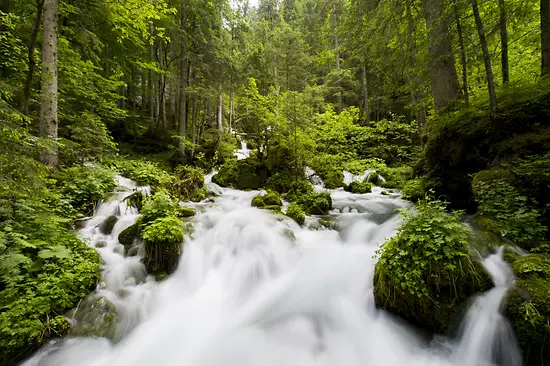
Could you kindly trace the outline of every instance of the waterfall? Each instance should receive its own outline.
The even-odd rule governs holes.
[[[505,322],[499,311],[505,288],[513,281],[509,270],[499,256],[488,257],[484,262],[497,286],[477,299],[465,318],[460,337],[431,345],[413,329],[386,312],[375,308],[372,286],[376,250],[387,238],[395,235],[399,222],[395,209],[409,205],[398,194],[382,195],[380,189],[364,195],[357,195],[340,190],[333,190],[334,211],[327,217],[308,217],[303,228],[289,218],[251,207],[250,202],[258,191],[245,192],[216,186],[208,175],[205,180],[209,189],[219,194],[212,202],[190,203],[197,211],[190,224],[194,227],[185,236],[182,256],[176,272],[160,283],[145,275],[138,256],[127,256],[117,239],[117,233],[135,221],[139,215],[123,201],[138,186],[120,179],[124,191],[102,204],[80,233],[105,259],[102,284],[95,294],[109,300],[117,309],[118,338],[114,341],[103,338],[64,338],[45,347],[23,364],[27,366],[180,366],[294,366],[402,366],[494,366],[493,360],[513,360],[500,366],[514,366],[519,353],[506,341]],[[100,234],[97,226],[111,214],[117,214],[119,219],[111,235]],[[318,223],[331,219],[332,225]]]

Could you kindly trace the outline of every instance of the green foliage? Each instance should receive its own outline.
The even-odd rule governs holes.
[[[141,160],[131,160],[123,159],[114,162],[114,168],[123,175],[135,181],[139,185],[148,185],[155,188],[171,183],[173,179],[172,176],[154,162]]]
[[[175,269],[177,265],[181,251],[180,247],[184,237],[185,231],[183,226],[184,224],[182,220],[172,215],[156,218],[152,223],[148,224],[143,230],[142,235],[145,241],[145,255],[143,260],[148,272],[157,275],[166,275],[172,273]]]
[[[301,206],[295,203],[291,203],[287,209],[285,213],[285,215],[291,218],[299,224],[299,225],[303,225],[305,222],[305,214]]]
[[[143,229],[142,236],[148,243],[158,245],[174,245],[179,244],[183,241],[183,237],[185,232],[183,228],[184,222],[175,216],[164,216],[156,219]]]
[[[404,198],[409,200],[415,202],[424,198],[426,193],[423,180],[420,178],[416,178],[405,183],[401,191]]]
[[[243,160],[229,160],[220,168],[217,174],[212,177],[212,181],[221,186],[228,187],[230,186],[237,189],[258,189],[264,185],[266,174],[265,170],[257,159],[251,157]]]
[[[196,213],[194,209],[193,208],[185,207],[181,207],[179,211],[179,216],[184,218],[193,217]]]
[[[500,169],[479,172],[474,178],[473,184],[476,200],[479,204],[478,211],[476,218],[479,224],[487,229],[495,232],[514,241],[519,245],[525,248],[532,249],[539,245],[544,239],[544,232],[548,229],[540,223],[540,214],[536,208],[537,203],[522,194],[506,181],[512,176],[510,172]]]
[[[123,230],[119,233],[118,238],[119,243],[123,244],[126,249],[128,250],[132,245],[134,241],[134,240],[138,238],[141,232],[141,231],[140,227],[138,223],[131,225]]]
[[[153,195],[146,198],[145,202],[141,211],[141,215],[138,221],[141,226],[145,227],[153,222],[158,219],[169,216],[176,216],[178,211],[179,206],[177,202],[173,200],[167,192],[163,191],[158,191]]]
[[[303,207],[304,212],[308,215],[328,215],[330,210],[332,209],[332,200],[329,192],[324,192],[320,193],[316,192],[311,192],[307,194],[298,197],[296,202]]]
[[[417,213],[404,209],[401,214],[403,225],[399,228],[396,236],[386,241],[378,252],[379,259],[376,265],[374,284],[375,288],[375,298],[377,305],[381,306],[433,331],[442,332],[446,331],[455,314],[460,303],[466,300],[473,293],[483,291],[490,286],[490,279],[480,266],[471,261],[469,254],[468,241],[471,232],[459,221],[459,211],[448,215],[443,202],[435,200],[420,201],[416,209]]]
[[[175,171],[175,180],[167,184],[166,187],[171,194],[175,197],[179,197],[180,200],[198,202],[205,199],[207,194],[204,184],[203,172],[199,169],[188,166],[178,166]]]
[[[61,171],[56,177],[60,191],[68,202],[79,211],[84,214],[91,214],[94,205],[102,199],[106,193],[114,189],[116,185],[114,178],[115,174],[110,170],[100,167],[75,166]]]

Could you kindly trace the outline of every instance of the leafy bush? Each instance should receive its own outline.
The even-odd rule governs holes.
[[[257,158],[251,157],[246,159],[240,160],[233,159],[226,162],[219,170],[217,174],[212,177],[212,181],[217,184],[224,187],[232,187],[238,189],[258,189],[264,185],[266,178],[266,174],[265,169]]]
[[[95,204],[101,200],[105,195],[117,186],[114,179],[115,175],[111,170],[100,167],[75,166],[61,171],[56,177],[60,191],[65,199],[76,209],[83,214],[90,214]]]
[[[401,214],[403,224],[398,230],[397,235],[384,243],[378,253],[379,259],[375,269],[374,288],[376,304],[430,330],[441,332],[446,332],[455,315],[459,305],[474,293],[486,290],[491,285],[491,281],[479,264],[470,260],[468,242],[470,230],[459,221],[459,211],[448,215],[443,202],[435,200],[420,201],[416,208],[417,214],[405,209]]]
[[[104,158],[104,162],[110,166],[115,170],[124,176],[135,181],[139,185],[148,185],[154,188],[170,183],[174,178],[164,169],[159,166],[159,164],[148,160],[147,161],[125,157],[112,157],[110,158]]]
[[[265,194],[261,194],[257,196],[252,199],[251,204],[254,208],[255,207],[277,211],[280,211],[281,205],[282,207],[282,202],[278,193],[273,191],[268,190]]]
[[[206,198],[207,194],[204,184],[203,172],[199,169],[188,166],[179,166],[175,171],[175,179],[165,185],[168,191],[174,196],[179,198],[184,201],[191,201],[198,202]]]
[[[139,224],[144,227],[159,218],[162,218],[168,216],[176,216],[179,208],[179,205],[164,191],[158,191],[153,195],[147,198],[145,202],[141,211],[141,216],[139,219]]]
[[[370,182],[362,182],[354,181],[344,187],[346,191],[358,194],[363,194],[370,193],[372,190],[372,185],[374,185]]]
[[[297,198],[297,203],[303,207],[305,213],[309,215],[327,215],[332,208],[332,200],[329,192],[325,192],[319,193],[315,192],[311,192],[308,194]]]
[[[303,225],[305,222],[305,214],[301,206],[295,203],[291,203],[287,209],[285,213],[285,215],[291,218],[299,224],[299,225]]]
[[[409,200],[415,202],[424,198],[425,194],[424,181],[420,178],[416,178],[405,183],[401,191],[404,198]]]

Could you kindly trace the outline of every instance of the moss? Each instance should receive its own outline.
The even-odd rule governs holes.
[[[278,212],[282,206],[282,202],[278,193],[273,191],[268,190],[265,194],[256,196],[252,199],[251,206],[265,209],[274,210]]]
[[[107,235],[111,234],[114,227],[118,220],[117,216],[112,215],[107,218],[100,224],[99,228],[100,232],[106,235]]]
[[[510,182],[514,181],[514,176],[509,170],[500,168],[492,168],[494,169],[483,170],[475,174],[472,181],[472,189],[474,194],[478,193],[488,185],[495,182]]]
[[[303,207],[304,211],[307,215],[328,215],[328,214],[332,208],[332,201],[330,193],[326,192],[320,193],[312,192],[308,194],[298,198],[297,203]]]
[[[550,280],[534,277],[529,279],[516,281],[516,288],[510,290],[506,303],[506,314],[512,325],[522,352],[525,366],[537,366],[550,364],[550,320]]]
[[[134,241],[135,240],[139,237],[139,234],[141,230],[140,226],[136,223],[122,230],[118,236],[118,240],[125,248],[127,253]]]
[[[302,208],[298,204],[294,203],[293,203],[291,204],[290,204],[285,213],[285,215],[291,218],[295,221],[300,225],[303,225],[305,222],[305,214]]]
[[[383,181],[380,177],[380,174],[377,172],[372,172],[370,173],[369,173],[366,179],[369,183],[370,182],[375,185],[379,186]]]
[[[196,212],[193,208],[185,207],[181,207],[179,211],[179,216],[184,218],[193,217],[196,213]]]
[[[117,324],[119,319],[115,305],[103,297],[99,297],[94,295],[91,295],[82,301],[78,308],[71,312],[71,317],[74,321],[74,326],[69,330],[69,335],[75,337],[104,337],[113,340],[117,340]]]
[[[548,279],[550,279],[550,256],[542,254],[531,254],[519,258],[513,262],[513,268],[514,272],[518,278],[523,279],[528,279],[534,277],[538,277]]]
[[[325,187],[329,189],[333,189],[344,186],[344,179],[343,172],[338,169],[334,169],[336,170],[332,170],[321,172],[318,173],[322,177]]]
[[[204,179],[202,171],[193,167],[180,165],[175,170],[175,179],[166,184],[166,188],[174,198],[184,201],[188,201],[199,202],[203,200],[207,197],[207,191],[204,185]]]
[[[168,216],[159,218],[144,227],[142,235],[145,241],[144,245],[145,251],[143,262],[148,272],[155,275],[162,274],[170,274],[176,269],[181,253],[181,245],[183,241],[185,232],[184,227],[184,222],[175,216]]]
[[[374,185],[370,182],[360,182],[354,181],[350,183],[351,184],[345,186],[344,189],[345,190],[352,193],[359,194],[363,194],[370,193],[372,190],[372,185]]]

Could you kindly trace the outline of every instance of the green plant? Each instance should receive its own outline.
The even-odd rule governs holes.
[[[424,183],[421,178],[417,178],[406,182],[401,191],[404,198],[409,200],[415,202],[425,197],[425,192]]]
[[[307,194],[298,197],[296,202],[303,207],[305,213],[309,215],[327,215],[332,208],[332,200],[329,192],[311,192]]]
[[[301,206],[295,203],[291,203],[287,209],[285,213],[285,215],[291,218],[299,224],[299,225],[303,225],[305,222],[305,214]]]
[[[169,194],[164,191],[158,191],[152,196],[146,198],[145,202],[141,211],[141,216],[139,219],[139,223],[143,228],[157,219],[168,216],[176,216],[178,211],[178,204],[171,198]]]
[[[145,241],[145,250],[144,263],[149,272],[158,275],[165,275],[169,274],[176,268],[181,252],[180,248],[184,238],[185,231],[183,226],[184,224],[182,220],[172,215],[158,218],[144,228],[142,234]]]

